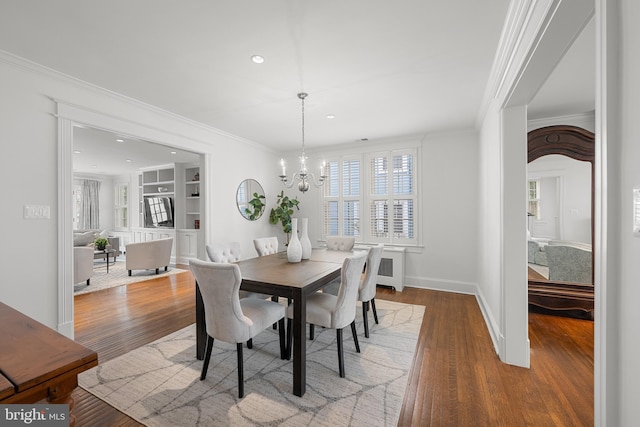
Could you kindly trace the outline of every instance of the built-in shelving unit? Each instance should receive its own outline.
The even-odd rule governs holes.
[[[185,224],[187,229],[200,229],[200,170],[199,166],[185,168]]]

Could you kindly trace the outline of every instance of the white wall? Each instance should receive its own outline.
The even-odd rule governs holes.
[[[501,182],[502,178],[501,174],[500,121],[498,103],[492,102],[483,121],[481,128],[478,159],[479,167],[476,190],[478,194],[478,255],[477,259],[478,281],[478,299],[494,343],[497,348],[502,340],[502,332],[499,327],[502,322],[500,285],[502,280],[501,263],[502,256],[501,243]]]
[[[416,287],[468,293],[475,293],[477,272],[476,256],[477,252],[477,214],[476,209],[478,197],[475,181],[477,174],[478,136],[474,129],[456,132],[405,138],[370,143],[364,150],[373,151],[394,148],[418,147],[421,163],[418,173],[418,190],[420,195],[421,211],[419,222],[421,241],[419,247],[407,247],[405,270],[405,285]],[[309,218],[309,233],[312,244],[316,245],[322,234],[322,190],[313,187],[306,193],[301,193],[294,187],[285,193],[300,200],[300,212],[296,216]],[[362,145],[354,144],[323,151],[322,156],[350,155],[364,152]],[[297,153],[290,153],[286,158],[288,165],[295,165]],[[307,152],[311,162],[318,160],[320,155],[314,152]]]
[[[58,277],[61,277],[58,264],[59,242],[72,237],[60,235],[58,212],[58,164],[65,164],[58,156],[58,125],[56,100],[60,100],[72,110],[77,109],[87,118],[87,122],[98,121],[124,126],[123,133],[191,151],[210,154],[212,166],[205,183],[210,192],[206,201],[215,222],[207,225],[206,240],[231,239],[246,242],[255,235],[273,232],[272,227],[264,220],[251,223],[241,217],[235,206],[235,189],[243,178],[254,177],[264,184],[268,199],[274,201],[277,167],[279,157],[259,144],[242,140],[158,109],[86,84],[0,52],[0,129],[6,161],[1,173],[2,182],[17,184],[5,186],[3,205],[2,234],[11,244],[3,246],[0,253],[5,273],[0,290],[1,301],[53,328],[58,328],[66,315],[59,313]],[[27,220],[22,217],[24,204],[46,205],[50,207],[51,219]],[[144,128],[144,135],[134,135],[134,129]],[[104,130],[119,130],[106,125]],[[249,254],[249,243],[243,247]],[[73,304],[71,298],[62,304]]]
[[[638,329],[640,322],[640,311],[637,306],[640,299],[640,238],[632,236],[632,188],[640,188],[640,168],[637,163],[640,158],[640,143],[638,143],[638,126],[640,114],[640,82],[637,77],[640,73],[640,49],[638,45],[640,38],[640,28],[637,24],[637,18],[640,14],[640,2],[633,0],[620,0],[620,19],[619,26],[611,26],[610,31],[615,34],[619,28],[621,40],[619,44],[621,58],[618,64],[620,74],[611,78],[620,77],[621,96],[617,104],[621,113],[618,121],[613,122],[610,126],[620,126],[619,141],[612,141],[610,156],[619,158],[620,170],[610,169],[611,185],[619,188],[621,199],[617,210],[610,212],[612,225],[617,224],[620,241],[619,251],[620,267],[619,283],[608,284],[619,290],[617,321],[613,328],[618,328],[619,347],[607,348],[612,363],[619,363],[619,426],[635,425],[640,417],[640,406],[637,401],[640,394],[640,343]]]

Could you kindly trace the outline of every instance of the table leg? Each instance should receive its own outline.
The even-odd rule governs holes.
[[[293,321],[293,336],[294,340],[293,351],[293,389],[294,395],[301,397],[305,394],[306,390],[306,336],[305,332],[306,320],[306,299],[301,290],[293,295],[294,312]]]
[[[107,264],[106,269],[108,275],[109,272],[109,252],[106,252],[106,260]]]
[[[204,309],[204,305],[201,293],[198,285],[196,281],[196,351],[196,356],[199,361],[204,359],[206,340],[207,342],[205,319]]]

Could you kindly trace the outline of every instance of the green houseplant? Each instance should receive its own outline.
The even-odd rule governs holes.
[[[265,207],[265,195],[260,195],[256,192],[254,192],[253,197],[248,203],[249,207],[245,207],[245,217],[253,221],[261,217],[262,214]]]
[[[94,241],[94,245],[97,250],[104,250],[108,244],[108,240],[106,238],[100,237]]]
[[[299,211],[299,200],[296,198],[290,198],[284,194],[284,191],[282,191],[277,197],[276,207],[271,209],[269,220],[271,224],[276,225],[280,223],[284,232],[287,236],[287,244],[291,230],[291,217],[294,212],[294,208]]]

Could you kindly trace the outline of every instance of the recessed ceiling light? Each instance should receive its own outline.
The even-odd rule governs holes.
[[[171,150],[170,154],[174,155],[178,153],[176,151],[172,151]]]
[[[127,164],[128,163],[131,163],[133,161],[130,159],[126,159]]]
[[[116,142],[120,142],[121,143],[125,141],[122,139],[116,139]]]
[[[329,114],[325,117],[328,119],[334,119],[336,116],[333,114]]]
[[[82,152],[78,150],[74,150],[73,153],[75,154],[79,154]]]
[[[263,57],[259,55],[253,55],[251,58],[252,61],[257,64],[261,64],[265,61],[264,57]]]

